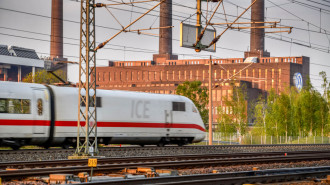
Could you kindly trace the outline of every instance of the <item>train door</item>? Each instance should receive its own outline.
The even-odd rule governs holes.
[[[166,137],[169,137],[170,136],[170,132],[172,127],[173,121],[173,115],[172,110],[165,110],[165,123],[166,133]]]
[[[46,104],[45,100],[45,91],[42,89],[34,89],[33,92],[33,96],[32,111],[34,123],[33,130],[33,134],[45,134],[47,125],[47,117],[45,109],[46,106],[44,105]]]

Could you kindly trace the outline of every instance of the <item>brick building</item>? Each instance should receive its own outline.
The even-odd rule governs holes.
[[[265,93],[272,89],[279,93],[287,87],[293,85],[293,77],[295,73],[302,73],[304,82],[309,74],[309,57],[301,57],[268,57],[252,58],[257,61],[251,62],[249,57],[248,59],[240,58],[212,59],[212,81],[213,91],[212,89],[213,111],[214,115],[216,115],[218,106],[223,104],[223,97],[228,96],[233,92],[229,82],[235,78],[236,85],[247,84],[248,104],[260,94]],[[97,67],[96,82],[99,89],[113,89],[168,94],[175,94],[176,86],[185,81],[190,81],[197,80],[202,81],[203,86],[208,87],[209,77],[209,72],[208,59],[190,59],[188,60],[166,60],[161,62],[149,61],[125,61],[109,62],[109,67]],[[217,116],[213,116],[213,122],[216,122]]]

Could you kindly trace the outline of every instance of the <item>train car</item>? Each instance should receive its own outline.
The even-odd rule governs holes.
[[[97,111],[97,127],[98,143],[109,144],[123,144],[154,145],[163,146],[167,144],[172,144],[183,145],[200,141],[204,139],[205,135],[205,128],[199,113],[197,109],[191,100],[185,97],[177,95],[170,95],[114,90],[97,90],[97,99],[96,103]],[[77,131],[78,105],[78,88],[26,83],[8,82],[0,82],[0,146],[9,146],[16,149],[24,145],[39,145],[47,148],[53,146],[61,146],[65,148],[76,145]]]

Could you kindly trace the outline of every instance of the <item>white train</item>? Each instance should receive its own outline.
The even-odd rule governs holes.
[[[204,139],[205,135],[205,128],[199,113],[191,100],[183,96],[145,93],[127,91],[109,90],[97,90],[97,128],[98,143],[109,144],[127,144],[150,145],[155,144],[162,147],[166,144],[174,144],[183,145],[200,141]],[[8,82],[0,82],[0,146],[9,146],[16,149],[24,145],[38,145],[47,148],[51,146],[61,146],[65,148],[76,145],[78,109],[78,88],[26,83]]]

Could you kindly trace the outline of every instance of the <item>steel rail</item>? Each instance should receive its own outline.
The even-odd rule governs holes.
[[[141,157],[130,157],[120,158],[116,157],[112,158],[98,158],[98,164],[104,164],[136,162],[164,161],[193,160],[204,159],[202,160],[209,159],[217,159],[219,158],[224,159],[239,158],[250,157],[273,156],[282,156],[286,154],[290,156],[294,155],[311,154],[330,154],[330,151],[299,151],[295,152],[271,152],[245,153],[223,154],[224,153],[216,154],[183,155],[167,156]],[[4,162],[0,162],[0,169],[13,168],[11,169],[34,168],[51,167],[62,166],[62,167],[66,166],[87,165],[87,159],[76,159],[74,160],[58,160],[36,161],[26,161]]]
[[[213,149],[240,148],[262,148],[269,147],[273,148],[290,147],[307,147],[330,146],[330,144],[275,144],[273,145],[210,145],[191,145],[179,147],[180,146],[171,146],[171,145],[163,147],[151,146],[139,147],[141,146],[132,146],[130,145],[122,147],[107,147],[99,148],[100,152],[105,151],[120,151],[141,150],[176,150],[197,149]],[[51,149],[32,149],[10,150],[0,150],[0,155],[7,154],[18,154],[32,152],[37,153],[35,152],[46,153],[53,153],[54,151],[59,152],[67,153],[76,151],[74,150],[76,149],[58,149],[55,148]]]
[[[94,171],[101,172],[117,171],[126,168],[134,168],[142,166],[145,166],[157,168],[186,168],[206,166],[225,166],[247,164],[273,163],[282,162],[305,161],[326,160],[330,160],[330,154],[320,153],[314,154],[306,154],[287,156],[256,157],[247,158],[241,159],[242,158],[220,159],[201,159],[197,160],[175,161],[161,161],[141,162],[129,163],[107,164],[103,164],[94,169]],[[53,173],[72,173],[76,174],[80,172],[89,171],[90,169],[86,164],[83,166],[59,167],[53,168],[22,169],[22,170],[9,170],[0,171],[0,175],[3,179],[12,178],[31,176],[40,175],[47,175]]]
[[[87,184],[92,185],[97,184],[104,185],[102,184],[113,185],[135,185],[142,184],[165,185],[201,185],[199,184],[208,185],[221,184],[225,185],[240,184],[269,183],[294,181],[301,180],[313,177],[321,178],[324,177],[330,173],[330,167],[328,166],[326,167],[300,168],[286,169],[267,170],[259,171],[252,171],[240,172],[211,174],[197,175],[191,175],[171,177],[161,177],[142,179],[115,180],[101,182],[97,182],[81,183],[83,185]]]

